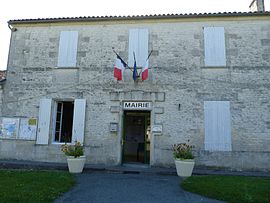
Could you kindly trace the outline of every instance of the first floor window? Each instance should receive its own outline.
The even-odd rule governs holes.
[[[78,37],[78,31],[62,31],[60,34],[59,45],[58,58],[58,62],[57,66],[60,67],[76,67],[77,59],[77,55]]]
[[[204,27],[204,40],[205,62],[205,66],[226,66],[226,61],[225,40],[224,27]]]
[[[56,104],[57,105],[56,110],[55,130],[54,135],[54,142],[69,143],[72,141],[72,136],[73,118],[74,106],[74,102],[66,101],[57,101]]]
[[[134,66],[134,56],[135,54],[136,63],[137,67],[142,67],[146,65],[146,61],[148,56],[148,46],[149,36],[148,29],[130,29],[129,32],[129,46],[128,65],[132,67]]]

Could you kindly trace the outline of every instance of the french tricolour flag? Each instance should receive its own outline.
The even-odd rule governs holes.
[[[148,77],[148,64],[149,66],[148,62],[148,58],[145,64],[143,68],[142,66],[142,81],[146,80]]]
[[[120,80],[122,80],[123,71],[124,71],[126,64],[117,54],[117,57],[114,68],[114,77],[117,78],[118,82]]]

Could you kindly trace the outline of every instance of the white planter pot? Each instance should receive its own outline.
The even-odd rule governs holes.
[[[177,172],[177,175],[181,177],[187,177],[191,176],[195,163],[194,159],[185,159],[181,160],[179,159],[175,159],[175,163]]]
[[[72,156],[68,156],[67,159],[68,166],[70,174],[71,173],[81,173],[84,167],[85,162],[86,160],[86,156],[81,156],[76,158]]]

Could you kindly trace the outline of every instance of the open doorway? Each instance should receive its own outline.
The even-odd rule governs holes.
[[[140,163],[149,164],[150,158],[150,141],[151,137],[150,130],[151,129],[150,124],[150,112],[148,111],[125,111],[124,114],[124,120],[123,143],[123,163]]]

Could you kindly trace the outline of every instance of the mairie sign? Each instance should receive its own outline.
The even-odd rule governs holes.
[[[128,102],[124,102],[123,105],[123,109],[126,110],[151,110],[151,102],[132,102],[126,101]]]

